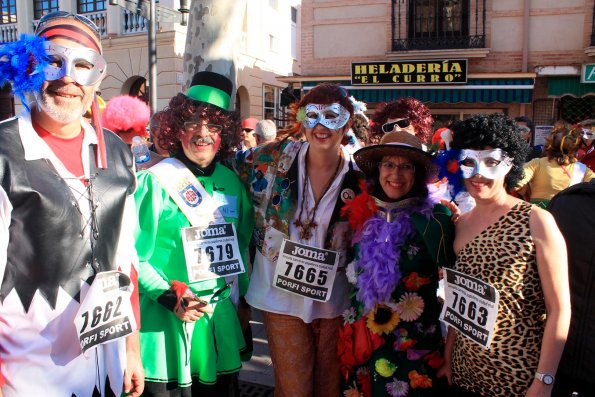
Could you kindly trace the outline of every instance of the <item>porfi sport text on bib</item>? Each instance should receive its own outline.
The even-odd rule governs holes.
[[[273,286],[288,292],[296,294],[319,301],[325,302],[330,299],[339,261],[339,252],[314,247],[297,243],[290,240],[284,239],[282,243],[273,279]]]
[[[129,277],[124,273],[117,271],[106,271],[96,275],[75,317],[75,324],[83,353],[87,353],[92,348],[127,336],[138,328],[133,314],[130,298],[134,288]]]
[[[190,282],[194,282],[239,274],[245,271],[244,265],[241,256],[237,239],[237,235],[234,224],[230,223],[219,223],[206,226],[188,227],[181,230],[185,257],[189,280]]]
[[[494,335],[494,327],[498,312],[499,292],[495,287],[476,278],[454,270],[444,268],[444,277],[445,302],[442,309],[440,319],[454,328],[461,334],[484,348],[488,349]]]

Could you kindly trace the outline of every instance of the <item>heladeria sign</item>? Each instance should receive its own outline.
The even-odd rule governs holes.
[[[351,72],[351,85],[386,85],[417,84],[458,84],[467,82],[467,59],[455,59],[453,60],[433,60],[417,61],[413,60],[390,62],[362,62],[352,63]]]

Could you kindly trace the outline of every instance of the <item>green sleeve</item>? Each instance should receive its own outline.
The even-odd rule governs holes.
[[[135,199],[137,210],[138,223],[135,232],[136,247],[140,263],[139,280],[139,291],[144,294],[148,295],[151,299],[156,300],[165,292],[170,289],[170,280],[149,262],[153,255],[156,243],[159,221],[164,203],[168,198],[168,194],[161,186],[155,177],[147,171],[142,171],[137,174],[137,189],[135,193]]]

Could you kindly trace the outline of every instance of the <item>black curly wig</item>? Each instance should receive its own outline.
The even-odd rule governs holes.
[[[513,120],[507,116],[501,113],[496,113],[492,114],[481,114],[475,115],[464,120],[455,122],[451,128],[453,135],[452,149],[464,149],[483,150],[487,148],[499,148],[505,151],[513,160],[513,166],[505,178],[505,185],[507,190],[514,188],[523,176],[523,166],[529,150],[528,144],[524,140],[520,131]]]
[[[233,157],[233,151],[240,147],[241,137],[241,123],[238,111],[230,112],[215,106],[202,102],[195,101],[181,92],[171,99],[168,105],[163,111],[158,121],[160,123],[161,133],[158,137],[160,146],[167,149],[172,155],[182,150],[180,138],[184,130],[184,122],[199,119],[207,119],[209,123],[217,124],[223,127],[221,135],[221,145],[217,155],[216,159],[223,159]]]

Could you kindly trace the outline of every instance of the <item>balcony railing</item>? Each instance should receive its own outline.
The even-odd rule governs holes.
[[[392,51],[427,50],[454,49],[485,48],[486,28],[486,0],[392,0],[392,13],[391,17],[392,31]]]
[[[130,34],[147,32],[148,30],[149,21],[141,16],[126,9],[122,9],[122,34]]]
[[[88,13],[84,13],[81,15],[83,15],[95,23],[99,29],[100,35],[102,38],[107,36],[107,11],[97,11],[99,12]]]
[[[0,27],[0,44],[10,42],[14,42],[18,40],[18,31],[16,22],[11,24],[1,24]]]

